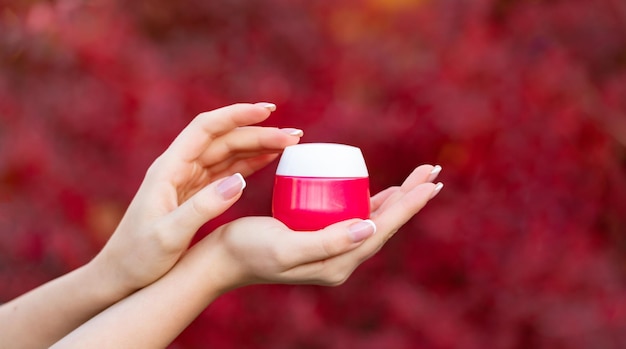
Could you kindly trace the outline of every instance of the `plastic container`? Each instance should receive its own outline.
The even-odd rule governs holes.
[[[349,145],[326,143],[306,143],[287,147],[281,157],[276,173],[273,193],[272,206],[273,216],[281,221],[293,230],[304,231],[315,231],[337,222],[353,218],[368,219],[370,214],[370,199],[368,171],[360,149]]]

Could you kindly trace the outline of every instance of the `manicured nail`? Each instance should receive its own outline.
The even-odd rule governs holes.
[[[433,182],[438,176],[442,169],[442,167],[438,165],[436,165],[431,171],[427,181],[429,182]]]
[[[368,219],[363,221],[352,224],[348,229],[350,237],[353,242],[360,242],[373,235],[376,231],[376,226],[374,222]]]
[[[440,192],[444,185],[442,185],[444,184],[440,182],[436,184],[434,189],[431,195],[430,199],[434,198]]]
[[[288,134],[292,136],[302,137],[304,134],[303,130],[294,128],[282,128],[284,129],[279,129],[283,132]]]
[[[221,195],[224,200],[229,200],[233,198],[237,195],[246,187],[246,183],[243,177],[240,173],[237,173],[229,177],[228,177],[218,184],[216,188],[217,192]]]
[[[276,105],[272,103],[264,102],[260,102],[255,104],[256,105],[265,108],[272,112],[276,110]]]

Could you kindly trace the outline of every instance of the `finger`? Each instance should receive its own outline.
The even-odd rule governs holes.
[[[164,231],[172,231],[172,235],[170,238],[184,244],[188,243],[199,228],[208,221],[222,213],[237,201],[246,185],[242,175],[238,173],[214,182],[199,191],[166,216],[160,223],[165,227]]]
[[[359,246],[365,240],[374,234],[376,230],[375,224],[370,220],[363,220],[353,219],[334,224],[324,229],[314,232],[295,232],[289,231],[279,243],[284,247],[279,250],[289,251],[281,263],[286,271],[296,266],[325,260],[347,252]]]
[[[262,121],[269,117],[271,110],[276,106],[259,103],[257,104],[235,104],[200,114],[194,118],[186,128],[175,139],[166,152],[174,157],[179,158],[185,161],[192,161],[202,154],[210,143],[219,136],[238,127],[254,124]]]
[[[425,165],[421,165],[414,169],[410,175],[404,180],[401,186],[401,190],[405,193],[411,190],[416,186],[428,182],[432,182],[434,176],[436,176],[441,170],[440,166]]]
[[[339,258],[330,259],[319,261],[297,266],[280,274],[280,278],[278,282],[293,284],[302,284],[328,286],[337,286],[343,284],[358,266],[358,263],[346,263]]]
[[[279,154],[275,153],[273,154],[264,154],[249,158],[230,161],[222,167],[214,169],[211,173],[211,177],[219,178],[227,176],[233,173],[241,173],[245,178],[262,168],[277,158]]]
[[[343,283],[354,270],[365,260],[373,255],[394,235],[396,231],[420,210],[427,202],[434,190],[435,185],[431,183],[425,183],[418,186],[408,193],[403,194],[398,187],[389,188],[378,195],[383,194],[377,199],[399,195],[398,199],[389,207],[377,215],[372,215],[372,219],[379,232],[354,248],[345,250],[340,253],[328,254],[328,258],[316,260],[312,259],[285,272],[284,278],[306,278],[306,282],[323,285],[338,285]]]
[[[303,134],[302,130],[292,129],[283,129],[264,127],[256,127],[250,126],[237,128],[215,139],[211,144],[199,157],[200,163],[204,166],[211,166],[227,159],[232,158],[234,154],[245,153],[247,157],[270,152],[280,152],[286,147],[292,145],[297,144]]]
[[[321,234],[326,233],[333,236],[311,243],[304,241],[307,246],[317,246],[317,249],[302,249],[299,254],[299,258],[292,267],[285,270],[280,276],[285,280],[297,280],[297,283],[312,284],[328,286],[334,286],[342,284],[363,261],[354,255],[355,250],[376,233],[376,225],[370,220],[356,221],[352,220],[329,226],[321,231],[305,233],[313,239],[320,240]],[[349,224],[347,228],[348,233],[346,238],[346,224]]]
[[[401,188],[387,197],[379,206],[378,210],[372,210],[373,212],[372,216],[378,215],[379,211],[384,211],[388,207],[394,203],[405,194],[417,186],[423,183],[428,183],[435,179],[441,170],[441,166],[421,165],[416,168],[404,181],[400,187]]]
[[[409,192],[402,194],[399,188],[390,188],[378,194],[376,200],[381,200],[387,195],[387,200],[394,195],[400,196],[376,217],[372,218],[379,232],[368,238],[362,243],[351,249],[347,249],[328,258],[321,260],[312,260],[308,263],[301,264],[284,272],[283,277],[287,280],[297,279],[309,283],[324,285],[338,285],[343,283],[360,264],[374,254],[394,235],[396,231],[424,207],[427,202],[441,189],[442,183],[434,184],[428,182],[415,185]],[[416,178],[409,176],[412,181]]]
[[[243,177],[247,177],[265,166],[277,158],[279,154],[275,153],[276,154],[265,154],[245,159],[239,159],[233,158],[226,161],[213,168],[207,170],[207,175],[203,177],[202,182],[196,183],[197,188],[185,191],[181,191],[179,197],[179,202],[183,202],[190,196],[194,195],[197,191],[210,182],[212,178],[223,178],[239,172]]]
[[[389,239],[394,235],[396,231],[423,208],[433,195],[437,186],[433,183],[427,182],[418,185],[408,192],[401,196],[381,212],[373,219],[381,233],[369,242],[373,244],[377,243],[379,249]]]
[[[395,187],[390,187],[380,192],[374,196],[370,199],[370,205],[372,214],[375,213],[388,198],[399,190],[400,186],[393,186]]]
[[[313,273],[317,270],[318,279],[336,278],[338,274],[353,270],[364,261],[373,255],[394,235],[396,231],[412,217],[427,203],[435,188],[435,185],[431,183],[423,183],[404,195],[392,205],[382,212],[376,217],[372,218],[377,228],[377,233],[352,250],[328,260],[324,262],[323,268],[319,262],[305,266],[307,271]]]
[[[388,189],[375,196],[376,202],[383,201],[388,202],[391,197],[398,196],[396,200],[386,209],[373,219],[374,225],[381,233],[368,235],[358,243],[354,243],[354,237],[337,234],[336,229],[344,229],[349,222],[341,222],[320,231],[306,234],[299,239],[303,247],[309,246],[309,248],[294,249],[301,258],[296,261],[299,267],[290,272],[295,274],[305,270],[314,274],[316,279],[338,281],[334,278],[347,275],[340,271],[353,270],[359,264],[378,250],[395,232],[421,209],[429,199],[434,191],[435,185],[431,183],[425,183],[417,184],[421,180],[426,180],[433,166],[421,166],[412,173],[403,184],[406,188],[414,184],[418,185],[407,193],[402,193],[401,188],[393,187]],[[322,267],[330,262],[322,262],[333,258],[332,264],[336,267],[336,270],[326,271]],[[317,244],[310,244],[306,239],[317,239]],[[317,246],[313,250],[310,246]],[[322,236],[325,232],[326,236]]]

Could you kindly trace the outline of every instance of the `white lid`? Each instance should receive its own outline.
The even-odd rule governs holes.
[[[361,150],[356,147],[342,144],[326,143],[305,143],[286,147],[279,162],[276,174],[284,176],[307,177],[356,178],[368,177],[368,171]]]

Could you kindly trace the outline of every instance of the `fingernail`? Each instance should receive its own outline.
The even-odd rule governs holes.
[[[376,231],[376,226],[373,221],[368,219],[363,221],[352,224],[348,229],[350,237],[353,242],[360,242],[373,235]]]
[[[304,134],[303,130],[294,128],[282,128],[281,131],[288,134],[292,136],[302,137]]]
[[[431,195],[430,199],[434,198],[440,192],[444,185],[442,185],[444,184],[440,182],[436,184],[434,189]]]
[[[221,195],[224,200],[229,200],[233,198],[237,195],[246,187],[246,183],[243,177],[240,173],[237,173],[225,179],[217,185],[216,190]]]
[[[265,108],[272,112],[276,110],[276,105],[272,103],[264,102],[260,102],[255,104],[255,105],[258,106]]]
[[[438,165],[436,165],[431,171],[427,181],[429,182],[433,182],[438,176],[442,169],[442,167]]]

